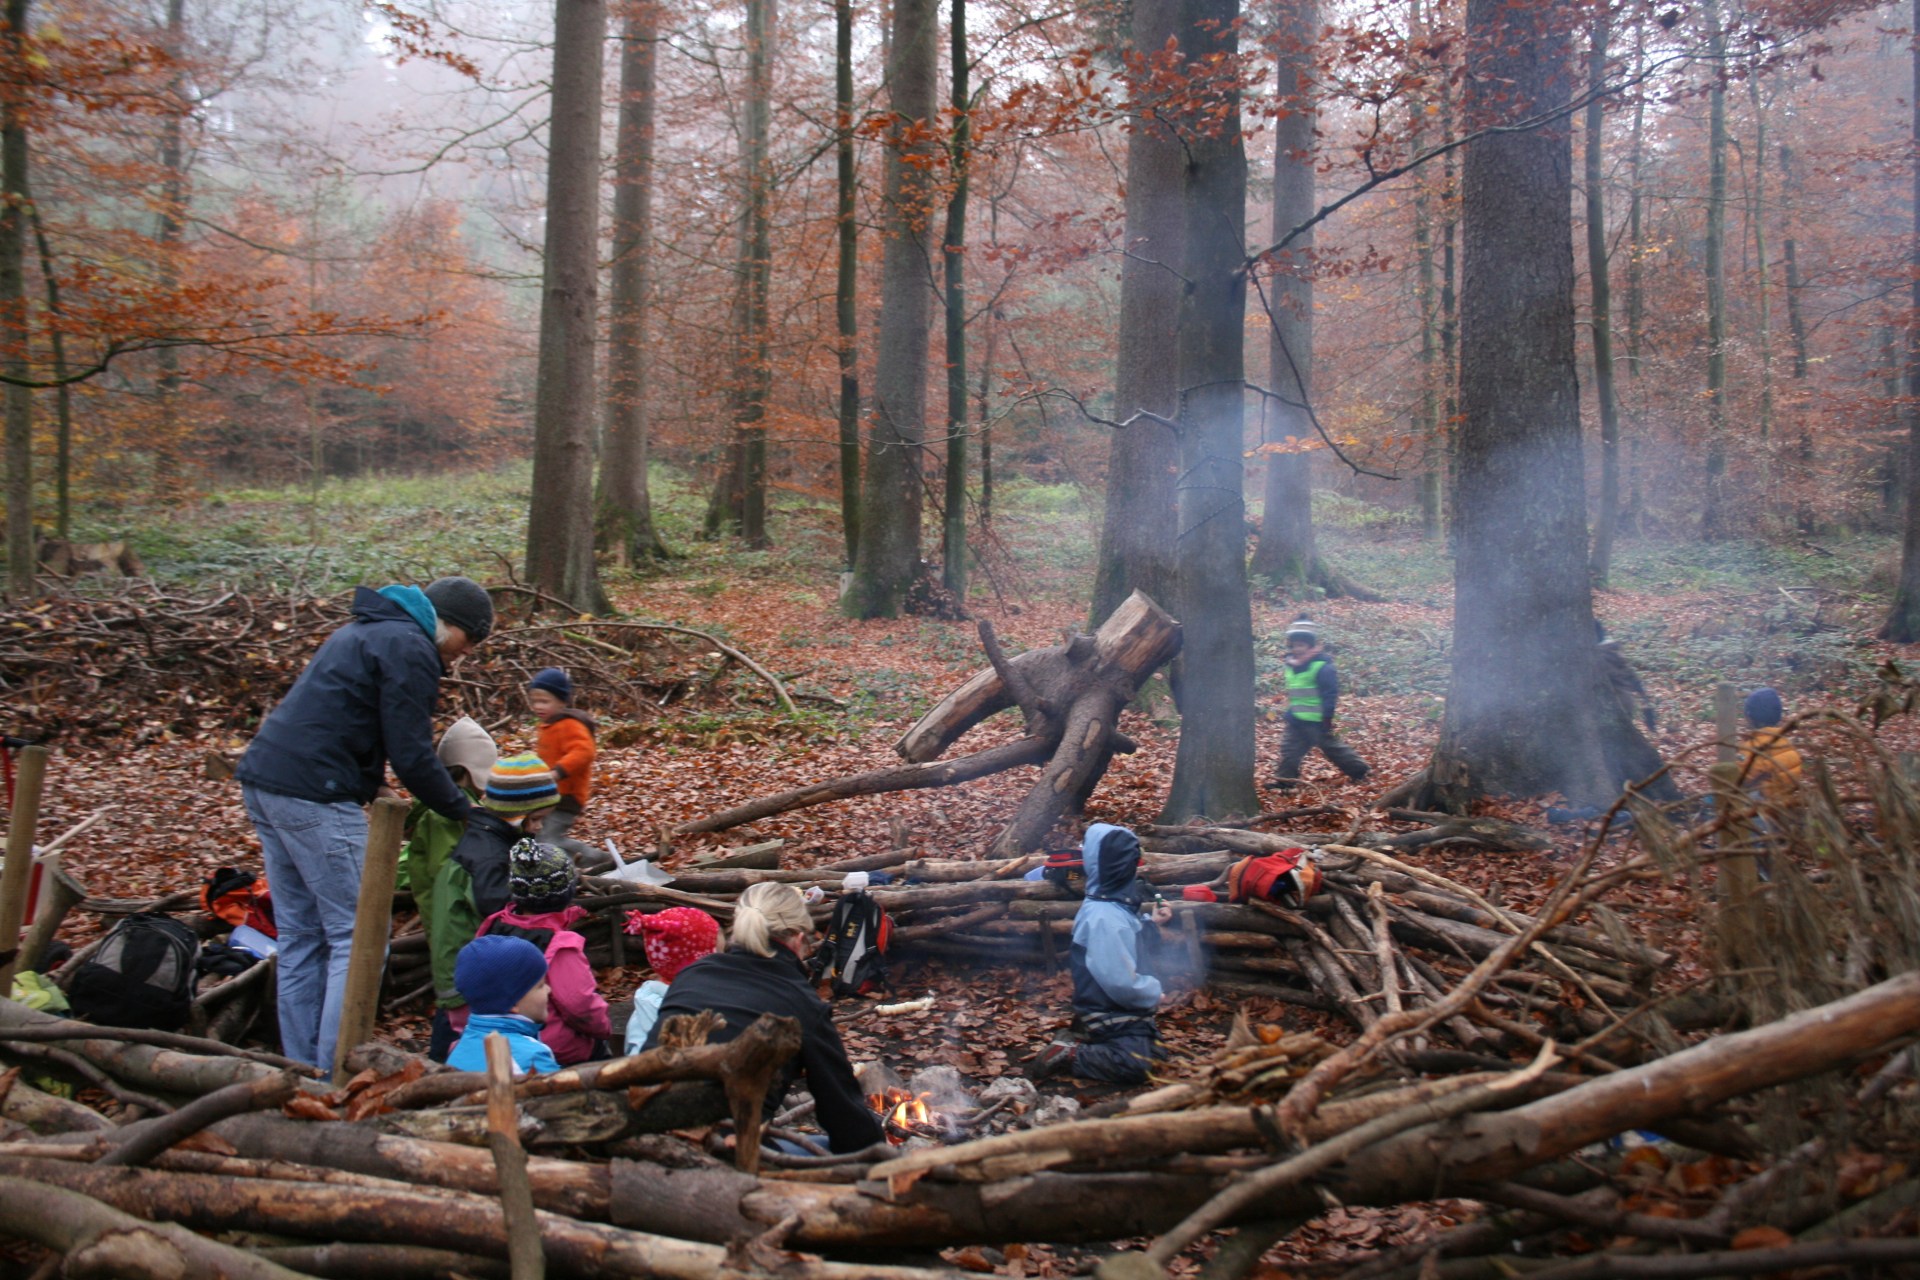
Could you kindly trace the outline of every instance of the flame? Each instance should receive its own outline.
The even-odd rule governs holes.
[[[897,1131],[906,1131],[933,1123],[934,1114],[927,1103],[930,1093],[914,1094],[904,1089],[890,1088],[883,1094],[867,1094],[867,1103],[872,1110]],[[896,1143],[905,1140],[889,1132],[889,1140]]]

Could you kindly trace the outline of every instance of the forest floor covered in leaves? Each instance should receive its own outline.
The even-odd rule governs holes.
[[[798,715],[782,714],[760,681],[721,664],[698,644],[661,653],[685,667],[666,706],[604,723],[593,801],[575,836],[650,851],[660,831],[762,795],[898,762],[890,744],[941,696],[985,663],[972,622],[919,618],[849,623],[835,611],[840,551],[837,518],[823,506],[791,502],[776,514],[777,549],[755,554],[690,537],[698,495],[667,483],[662,524],[681,557],[661,570],[613,577],[608,589],[622,614],[709,631],[777,673],[801,700]],[[1877,667],[1909,656],[1872,639],[1883,601],[1866,586],[1894,540],[1861,536],[1784,546],[1626,541],[1597,611],[1646,681],[1660,720],[1655,742],[1688,792],[1702,792],[1712,755],[1714,681],[1780,688],[1792,712],[1853,708],[1874,686]],[[218,867],[259,861],[235,785],[206,778],[205,754],[242,748],[252,709],[211,688],[156,704],[84,707],[53,681],[7,711],[9,733],[59,727],[42,830],[52,836],[102,806],[111,814],[68,852],[67,865],[97,896],[146,897],[197,886]],[[1316,757],[1297,792],[1262,791],[1265,808],[1334,805],[1344,813],[1298,820],[1303,829],[1343,830],[1371,800],[1423,765],[1438,732],[1452,631],[1450,572],[1443,545],[1341,499],[1322,528],[1323,551],[1345,572],[1388,597],[1386,603],[1289,599],[1267,590],[1255,596],[1263,785],[1278,751],[1281,630],[1301,612],[1319,621],[1343,672],[1340,732],[1374,767],[1367,782],[1352,785]],[[355,581],[421,580],[452,571],[503,582],[505,556],[516,556],[526,474],[518,470],[435,486],[418,480],[327,491],[324,545],[306,541],[312,515],[299,494],[231,494],[144,535],[141,554],[175,594],[212,598],[229,589],[330,594]],[[977,1085],[1014,1072],[1068,1017],[1065,973],[923,961],[895,968],[896,992],[937,997],[933,1010],[851,1025],[846,1035],[855,1061],[881,1057],[899,1071],[947,1063]],[[993,623],[1009,652],[1057,642],[1062,630],[1082,626],[1098,506],[1069,486],[1012,485],[1005,491],[968,608]],[[888,851],[899,827],[920,857],[979,857],[1026,790],[1031,774],[1017,770],[961,786],[839,802],[771,818],[717,837],[676,841],[668,867],[722,845],[783,837],[789,867]],[[1178,725],[1159,682],[1121,724],[1141,750],[1115,759],[1085,818],[1136,826],[1154,821],[1172,773]],[[1551,855],[1440,848],[1418,857],[1498,904],[1533,910],[1592,829],[1557,826]],[[1661,980],[1675,990],[1704,976],[1695,886],[1680,882],[1629,886],[1613,904],[1642,940],[1682,957]],[[1290,1238],[1279,1257],[1300,1261],[1399,1242],[1457,1214],[1457,1206],[1331,1212]],[[1170,1076],[1225,1043],[1236,1004],[1203,991],[1179,995],[1161,1021]],[[1322,1013],[1256,1001],[1251,1019],[1346,1040],[1352,1031]],[[1066,1264],[1043,1249],[958,1259],[977,1268],[1043,1275]],[[384,1022],[383,1032],[403,1048],[425,1048],[425,1003]],[[495,729],[503,751],[531,748],[533,722],[521,713]],[[1545,827],[1544,801],[1492,806],[1496,816]],[[968,738],[970,749],[1018,735],[1018,722],[1005,715]],[[643,976],[639,965],[600,973],[609,996],[625,995]],[[1887,726],[1890,747],[1913,749],[1906,719]],[[594,711],[596,690],[586,684],[578,701]]]

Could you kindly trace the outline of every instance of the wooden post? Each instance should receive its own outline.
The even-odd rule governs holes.
[[[1727,682],[1718,682],[1715,687],[1714,701],[1716,724],[1716,761],[1721,764],[1734,763],[1737,758],[1739,699],[1735,686]]]
[[[488,1144],[494,1157],[506,1227],[512,1280],[544,1280],[544,1263],[541,1233],[534,1206],[526,1153],[519,1142],[511,1051],[504,1036],[496,1032],[486,1036]]]
[[[42,855],[41,862],[43,879],[40,906],[18,957],[17,969],[39,971],[41,961],[69,911],[88,896],[87,891],[62,868],[58,851]]]
[[[346,1059],[350,1052],[371,1037],[377,1012],[380,983],[385,964],[399,854],[408,805],[396,798],[379,798],[372,807],[351,951],[332,1069],[335,1080],[344,1083]]]
[[[33,845],[49,752],[45,746],[31,745],[21,750],[6,842],[4,868],[0,870],[0,961],[0,996],[9,992],[18,957],[16,951],[24,917],[34,851]]]

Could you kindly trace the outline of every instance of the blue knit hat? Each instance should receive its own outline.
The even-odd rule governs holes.
[[[524,938],[489,934],[478,937],[461,949],[456,960],[455,981],[457,989],[475,1015],[506,1014],[547,976],[547,962],[540,948]]]
[[[574,692],[573,684],[567,672],[561,668],[551,667],[540,670],[529,680],[528,688],[546,691],[559,698],[562,702],[571,704]]]
[[[1784,708],[1781,695],[1772,687],[1765,687],[1754,691],[1747,696],[1744,703],[1744,713],[1749,722],[1756,728],[1764,728],[1778,725],[1784,717]]]

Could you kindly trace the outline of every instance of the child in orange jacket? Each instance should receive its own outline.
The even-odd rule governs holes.
[[[591,716],[572,707],[574,689],[570,676],[560,668],[545,668],[534,675],[526,691],[529,708],[539,721],[536,750],[542,761],[555,773],[561,798],[559,806],[546,820],[540,839],[567,851],[582,871],[593,871],[612,864],[604,850],[570,837],[570,829],[584,811],[592,790],[592,767],[596,754],[595,735],[597,724]]]

